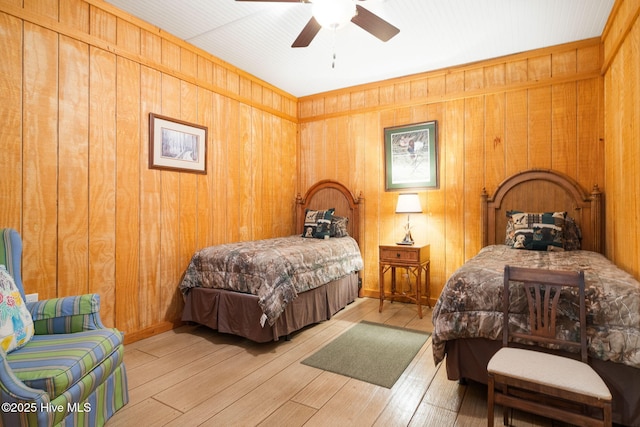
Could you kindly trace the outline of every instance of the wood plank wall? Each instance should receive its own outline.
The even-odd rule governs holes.
[[[24,237],[23,274],[27,293],[38,292],[41,299],[90,292],[101,294],[103,321],[124,331],[128,342],[172,327],[181,314],[182,301],[176,286],[195,249],[212,244],[284,235],[294,233],[297,159],[297,99],[99,0],[0,0],[0,91],[2,98],[0,105],[0,227],[15,227]],[[208,126],[207,176],[148,169],[148,114],[152,112]]]
[[[603,81],[600,72],[602,63],[600,38],[596,38],[463,66],[305,97],[299,100],[300,142],[300,187],[303,191],[319,179],[338,178],[356,193],[363,192],[365,217],[362,227],[362,249],[365,260],[364,295],[378,296],[378,244],[399,241],[403,235],[404,216],[394,214],[397,193],[384,191],[383,128],[432,120],[438,120],[439,189],[419,192],[425,214],[412,216],[414,238],[431,244],[431,303],[435,302],[447,277],[480,249],[480,195],[484,187],[491,194],[502,180],[514,173],[529,168],[544,168],[557,170],[574,178],[588,191],[597,183],[606,193],[604,174]]]
[[[618,265],[640,279],[640,246],[638,239],[640,228],[638,221],[640,217],[640,59],[639,49],[640,43],[640,2],[629,0],[618,0],[615,4],[603,34],[604,55],[605,115],[605,179],[607,190],[605,201],[606,211],[606,242],[607,256]]]
[[[530,167],[553,168],[576,178],[586,190],[596,183],[606,192],[607,254],[622,267],[640,277],[638,244],[623,237],[638,234],[634,220],[638,215],[638,96],[638,6],[630,1],[618,0],[604,34],[604,50],[598,38],[488,61],[306,97],[299,100],[159,30],[133,18],[99,0],[0,0],[0,90],[2,94],[0,138],[0,225],[17,228],[25,239],[24,276],[27,289],[43,298],[99,291],[104,321],[125,330],[128,342],[173,327],[182,305],[175,287],[195,247],[292,233],[295,195],[322,178],[338,179],[365,197],[363,231],[364,295],[378,296],[378,244],[401,239],[404,218],[393,214],[397,193],[384,192],[383,127],[432,120],[438,120],[440,189],[419,192],[426,214],[411,216],[416,238],[431,243],[433,303],[448,276],[480,248],[479,195],[484,186],[491,193],[506,176]],[[204,176],[147,169],[149,111],[209,126],[208,174]],[[291,194],[290,203],[281,203],[280,194]]]

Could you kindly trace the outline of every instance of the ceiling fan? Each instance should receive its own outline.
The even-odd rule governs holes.
[[[399,29],[373,13],[358,4],[366,0],[235,0],[239,1],[268,2],[312,3],[313,7],[313,15],[291,46],[295,48],[308,46],[320,30],[322,28],[337,29],[351,22],[355,24],[384,42],[389,40],[399,33]]]

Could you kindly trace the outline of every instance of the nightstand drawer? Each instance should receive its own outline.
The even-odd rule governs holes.
[[[380,260],[392,262],[397,261],[402,261],[419,262],[419,251],[414,250],[407,248],[386,248],[382,247],[380,250]]]

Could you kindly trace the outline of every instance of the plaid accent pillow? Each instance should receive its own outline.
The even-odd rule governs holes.
[[[318,238],[322,239],[330,237],[330,228],[331,222],[335,208],[331,208],[326,210],[316,210],[306,209],[305,214],[304,229],[302,237],[311,238]]]
[[[507,218],[508,216],[505,244],[517,249],[538,250],[564,250],[564,232],[566,212],[556,212],[530,213],[518,211],[507,211]]]

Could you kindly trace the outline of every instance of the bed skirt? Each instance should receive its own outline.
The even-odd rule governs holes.
[[[606,383],[610,390],[613,397],[613,422],[627,426],[640,426],[640,387],[632,386],[640,383],[640,369],[622,364],[590,358],[590,364]],[[453,380],[467,379],[486,384],[487,380],[487,365],[490,359],[501,347],[501,341],[496,341],[483,338],[471,338],[446,341],[446,366],[448,379]]]
[[[218,331],[244,337],[256,342],[276,341],[280,338],[309,325],[330,319],[334,314],[356,299],[358,295],[358,276],[356,272],[322,286],[300,294],[293,302],[289,303],[273,325],[260,326],[261,310],[258,304],[258,296],[219,289],[203,288],[193,288],[186,296],[182,320],[186,322],[194,322]]]

